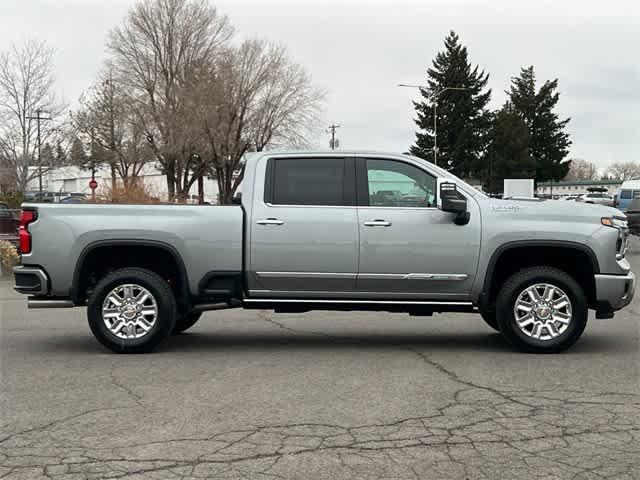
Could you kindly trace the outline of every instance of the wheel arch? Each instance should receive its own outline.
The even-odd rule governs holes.
[[[595,300],[595,280],[593,275],[600,272],[599,262],[595,253],[589,246],[576,242],[560,240],[521,240],[508,242],[498,247],[492,254],[487,266],[478,303],[481,309],[485,309],[490,306],[496,295],[497,288],[504,282],[505,278],[495,277],[496,273],[500,271],[501,263],[520,252],[536,253],[510,266],[513,271],[530,266],[545,264],[540,262],[540,253],[551,253],[550,259],[563,252],[568,253],[567,262],[571,262],[577,255],[588,260],[585,270],[590,273],[590,278],[575,278],[585,290],[590,302]],[[570,271],[566,273],[576,273]],[[553,264],[549,266],[558,266]]]
[[[156,252],[162,252],[171,258],[177,272],[179,282],[178,293],[181,298],[177,299],[180,303],[189,306],[191,302],[190,298],[189,283],[188,277],[185,265],[181,255],[175,247],[165,242],[153,240],[129,239],[110,239],[94,241],[90,243],[83,248],[75,264],[70,293],[70,297],[75,305],[83,305],[85,302],[83,286],[86,287],[86,276],[90,273],[86,269],[91,266],[89,260],[99,252],[111,249],[124,249],[131,247],[138,249],[146,247]]]

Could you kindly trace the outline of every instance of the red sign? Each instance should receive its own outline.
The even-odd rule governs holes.
[[[93,179],[89,182],[89,185],[90,189],[95,190],[98,186],[97,180]]]

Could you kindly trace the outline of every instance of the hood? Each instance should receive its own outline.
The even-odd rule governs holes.
[[[601,217],[613,217],[626,218],[626,216],[618,209],[597,204],[589,204],[577,202],[554,200],[528,199],[498,199],[492,198],[489,201],[491,211],[497,214],[502,213],[510,213],[528,217],[535,216],[543,216],[549,219],[571,221],[571,220],[582,221],[592,220],[599,223]]]

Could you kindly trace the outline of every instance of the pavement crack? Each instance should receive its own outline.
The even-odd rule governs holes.
[[[146,407],[143,403],[143,397],[135,392],[129,387],[120,381],[116,376],[114,372],[114,366],[111,367],[110,374],[110,383],[118,389],[126,393],[128,397],[129,397],[135,401],[135,403],[142,407]]]

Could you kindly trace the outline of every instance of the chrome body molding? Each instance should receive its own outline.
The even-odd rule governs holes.
[[[442,281],[462,281],[468,278],[468,274],[449,274],[427,273],[410,273],[408,274],[359,274],[357,279],[370,280],[419,280]]]
[[[314,278],[321,279],[319,278],[338,279],[353,279],[357,278],[357,274],[353,273],[333,273],[311,272],[255,272],[259,277],[266,278]]]
[[[426,273],[390,274],[367,274],[345,273],[306,272],[305,272],[255,272],[259,277],[266,278],[312,278],[343,279],[384,280],[420,280],[443,281],[462,281],[468,278],[468,274],[448,274]]]

